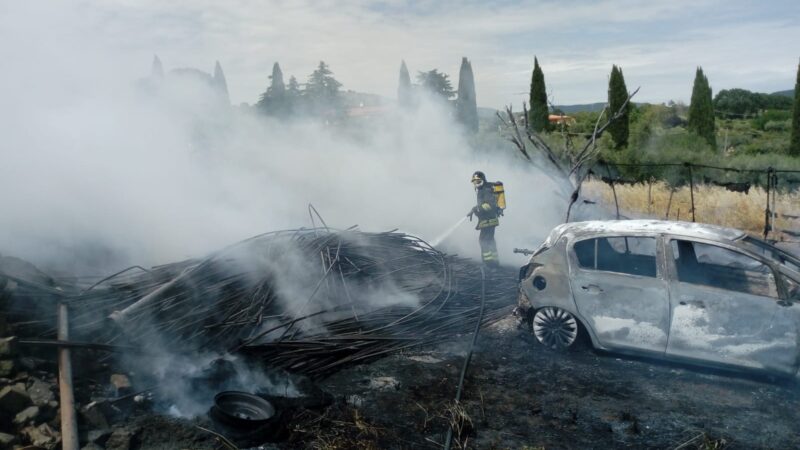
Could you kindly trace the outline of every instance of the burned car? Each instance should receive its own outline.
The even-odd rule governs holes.
[[[796,376],[800,362],[800,259],[768,243],[738,230],[702,224],[651,220],[569,222],[556,227],[521,269],[518,313],[529,323],[538,342],[549,348],[562,349],[571,347],[582,338],[596,349],[663,358],[706,365],[765,370],[777,374]]]

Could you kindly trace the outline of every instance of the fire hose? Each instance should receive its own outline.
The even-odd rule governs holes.
[[[454,403],[457,404],[460,402],[464,384],[466,372],[471,361],[475,345],[476,344],[484,314],[485,300],[485,270],[483,266],[481,266],[481,302],[479,314],[473,334],[473,338],[464,361],[460,376]],[[451,448],[453,435],[453,426],[451,425],[448,430],[444,446],[444,450],[450,450]]]

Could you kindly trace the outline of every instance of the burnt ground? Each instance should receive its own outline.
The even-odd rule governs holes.
[[[269,449],[372,449],[441,448],[451,422],[462,428],[452,448],[499,449],[645,448],[704,449],[799,448],[800,386],[794,381],[723,372],[596,352],[586,348],[559,354],[539,347],[528,330],[516,328],[517,319],[509,315],[481,331],[467,376],[460,408],[453,405],[458,379],[471,337],[469,333],[439,345],[396,354],[365,364],[349,367],[317,384],[333,397],[329,407],[298,407],[302,402],[284,409],[282,431],[272,432],[267,439],[275,441],[257,448]],[[82,403],[79,423],[83,432],[106,429],[102,444],[85,448],[110,450],[229,449],[210,430],[222,431],[206,416],[187,421],[153,413],[147,403],[121,402],[101,408],[110,424],[100,424],[84,411],[86,399],[97,394],[98,386],[107,386],[108,372],[95,376],[80,368],[93,366],[79,357],[93,358],[92,354],[76,353],[76,395]],[[0,379],[1,384],[26,383],[30,393],[35,379],[45,380],[52,394],[56,392],[55,369],[43,359],[39,368],[32,366],[12,379]],[[59,428],[55,418],[50,428]],[[249,445],[236,441],[243,450]],[[515,299],[509,298],[508,312]]]
[[[441,448],[451,422],[463,427],[454,448],[497,449],[648,448],[699,448],[703,449],[800,448],[800,435],[797,431],[800,401],[800,386],[796,382],[735,374],[600,353],[585,348],[566,353],[557,353],[540,348],[529,331],[516,328],[516,318],[510,316],[482,330],[467,375],[460,409],[454,407],[453,399],[466,350],[472,337],[467,334],[438,346],[400,353],[366,364],[349,367],[318,383],[333,399],[329,407],[286,408],[284,431],[271,434],[273,442],[257,448],[270,449],[372,449]],[[233,449],[221,443],[209,429],[218,429],[206,416],[187,421],[153,413],[143,404],[113,422],[103,445],[86,448],[119,450],[168,449]],[[28,373],[48,379],[51,387],[56,383],[49,371]],[[87,383],[87,374],[78,377],[78,387]],[[87,426],[88,415],[81,414],[81,425]],[[78,397],[87,397],[79,387]],[[249,445],[237,442],[242,450]]]
[[[333,395],[333,403],[327,408],[297,411],[287,415],[287,424],[280,441],[257,448],[276,449],[314,448],[319,449],[365,448],[372,449],[441,448],[450,423],[458,423],[464,428],[452,448],[501,449],[663,448],[706,449],[799,448],[800,385],[793,381],[723,372],[596,352],[586,348],[559,354],[539,347],[529,331],[516,328],[516,319],[510,316],[482,330],[467,375],[460,410],[453,408],[453,399],[470,335],[430,348],[396,354],[367,364],[350,367],[318,383],[321,388]],[[126,423],[136,436],[132,448],[147,449],[188,448],[224,448],[209,434],[198,430],[195,425],[213,428],[206,418],[189,422],[148,414]],[[457,410],[462,421],[452,420]]]
[[[470,448],[677,448],[800,448],[800,435],[797,431],[800,386],[793,382],[719,372],[598,353],[585,349],[559,355],[536,346],[529,331],[517,330],[515,318],[510,317],[482,331],[466,380],[462,404],[473,425],[460,438]],[[344,429],[351,428],[350,436],[367,448],[371,442],[375,448],[441,448],[447,424],[448,408],[452,403],[468,338],[464,335],[463,342],[442,345],[438,348],[392,356],[368,365],[354,367],[336,374],[321,385],[336,396],[339,405],[346,403],[348,407],[334,407]]]

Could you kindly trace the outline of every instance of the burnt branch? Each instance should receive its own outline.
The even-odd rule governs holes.
[[[510,137],[506,138],[515,145],[523,156],[531,163],[532,159],[523,140],[519,127],[511,106],[506,106],[506,113],[508,117],[508,122],[505,121],[499,112],[496,113],[498,117],[506,127],[512,128],[514,133]]]
[[[600,120],[606,111],[607,107],[601,113],[595,125],[595,127],[590,139],[579,153],[573,166],[569,173],[571,175],[583,167],[587,161],[596,155],[597,145],[597,138],[613,123],[624,115],[631,100],[639,91],[641,87],[637,87],[627,98],[618,110],[614,114],[609,117],[607,121],[603,126],[598,128]]]

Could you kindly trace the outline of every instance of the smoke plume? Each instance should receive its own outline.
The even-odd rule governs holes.
[[[313,204],[331,227],[344,228],[356,225],[367,232],[397,229],[432,240],[466,214],[476,201],[469,179],[475,169],[505,183],[509,207],[496,235],[503,263],[515,264],[523,260],[511,254],[512,247],[535,246],[562,217],[566,201],[555,195],[556,185],[514,154],[511,145],[500,139],[468,139],[453,119],[449,107],[425,100],[410,113],[390,108],[380,116],[344,123],[300,118],[288,121],[258,116],[249,108],[223,105],[210,85],[192,77],[170,78],[171,62],[164,59],[165,81],[156,89],[147,89],[137,80],[147,75],[152,56],[127,55],[43,15],[40,24],[23,28],[11,13],[2,23],[5,37],[23,36],[27,39],[2,39],[0,45],[9,63],[0,74],[0,123],[4,124],[0,178],[0,253],[22,257],[51,270],[103,274],[130,264],[153,265],[201,255],[263,231],[310,226],[307,205]],[[467,223],[439,244],[443,250],[473,257],[478,255],[477,232]],[[375,72],[395,73],[395,67],[374,67]],[[226,73],[228,85],[236,84],[236,74]],[[196,65],[211,68],[214,61],[196,61]],[[129,69],[140,64],[140,73]]]

